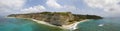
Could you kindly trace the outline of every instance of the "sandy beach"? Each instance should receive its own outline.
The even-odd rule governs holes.
[[[46,22],[33,19],[30,19],[38,23],[43,24],[50,26],[56,26],[51,24],[50,24]]]
[[[87,19],[85,20],[81,20],[83,21],[72,23],[74,24],[67,25],[63,25],[62,28],[67,29],[74,30],[78,28],[77,26],[78,24],[83,22],[88,21]]]
[[[76,22],[72,24],[68,25],[56,26],[43,21],[41,21],[34,19],[30,19],[33,21],[37,22],[37,23],[46,25],[54,27],[59,27],[63,29],[66,29],[73,30],[77,29],[77,25],[80,23],[88,21],[88,19],[77,22]],[[9,18],[16,18],[14,17],[6,17]],[[23,18],[26,19],[28,18]]]
[[[80,23],[87,21],[89,21],[87,19],[79,22],[76,22],[72,24],[68,25],[64,25],[59,28],[67,29],[72,30],[73,30],[77,29],[77,25]],[[48,25],[49,26],[58,27],[60,26],[57,26],[50,24],[46,22],[33,19],[32,20],[38,23]]]

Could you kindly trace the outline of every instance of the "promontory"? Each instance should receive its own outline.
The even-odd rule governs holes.
[[[22,18],[30,19],[34,19],[40,21],[42,21],[48,23],[52,25],[58,26],[69,25],[74,23],[77,22],[87,19],[102,19],[102,17],[95,15],[85,15],[77,14],[73,14],[70,12],[41,12],[39,13],[33,13],[19,14],[12,14],[7,16],[9,17]]]

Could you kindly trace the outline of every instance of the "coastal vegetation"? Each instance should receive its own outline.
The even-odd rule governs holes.
[[[39,13],[35,13],[21,14],[12,14],[7,16],[9,17],[22,18],[37,19],[35,20],[43,21],[56,26],[68,25],[73,23],[76,22],[81,21],[87,19],[102,19],[102,17],[95,15],[85,15],[77,14],[73,14],[70,12],[41,12]]]

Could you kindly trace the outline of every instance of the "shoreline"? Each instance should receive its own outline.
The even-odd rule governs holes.
[[[55,27],[59,27],[63,29],[73,30],[77,29],[78,24],[80,24],[80,23],[88,21],[88,19],[77,22],[73,23],[73,24],[60,26],[56,26],[43,21],[41,21],[34,19],[30,19],[38,23],[50,26]]]
[[[63,25],[62,28],[72,30],[78,29],[78,24],[80,24],[80,23],[88,21],[88,19],[87,19],[77,22],[74,23],[69,25]]]
[[[37,22],[37,23],[46,25],[56,27],[58,26],[53,25],[43,21],[41,21],[34,19],[30,19],[33,21]]]
[[[80,25],[80,23],[88,21],[88,19],[83,20],[78,22],[76,22],[72,24],[68,25],[56,26],[43,21],[41,21],[34,19],[26,18],[22,18],[25,19],[29,19],[40,24],[48,25],[49,26],[54,27],[58,27],[62,29],[74,30],[78,28],[79,27],[77,27],[79,23]],[[9,18],[17,18],[15,17],[6,17]]]

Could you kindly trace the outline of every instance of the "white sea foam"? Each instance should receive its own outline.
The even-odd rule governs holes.
[[[83,20],[83,21],[72,23],[74,24],[67,25],[63,25],[62,28],[69,29],[70,30],[74,30],[78,28],[77,26],[78,24],[89,20]]]
[[[100,24],[97,26],[104,26],[104,24]]]
[[[73,24],[68,25],[64,25],[61,27],[60,28],[72,30],[74,30],[78,28],[77,26],[78,24],[89,20],[81,20],[83,21],[73,23]],[[53,25],[43,21],[40,21],[33,19],[32,20],[38,23],[43,24],[50,26],[54,26],[56,25]],[[60,26],[58,26],[58,27],[59,27]],[[57,27],[57,26],[56,26],[56,27]]]
[[[78,24],[89,20],[87,19],[85,20],[83,20],[79,22],[76,22],[72,24],[68,25],[64,25],[61,27],[60,28],[72,30],[74,30],[78,28],[77,26]],[[43,21],[41,21],[34,19],[30,19],[38,23],[48,25],[49,26],[58,27],[60,26],[56,26]],[[104,26],[102,24],[98,26]],[[8,17],[11,18],[15,18],[13,17]]]

